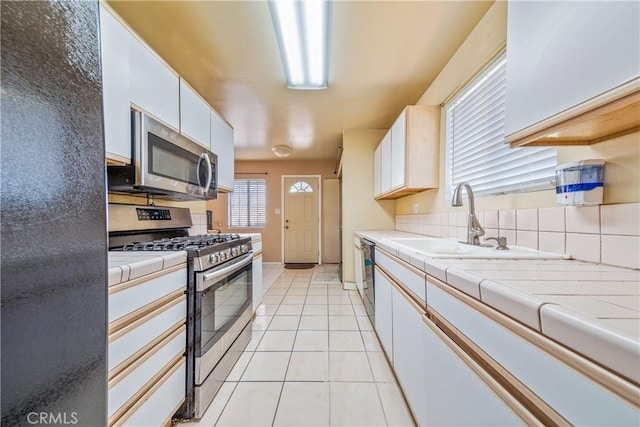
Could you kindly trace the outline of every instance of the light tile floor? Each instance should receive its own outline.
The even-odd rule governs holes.
[[[198,426],[412,426],[414,423],[395,379],[369,321],[357,291],[346,291],[342,289],[335,265],[318,266],[307,270],[284,270],[280,264],[263,264],[263,273],[265,293],[254,322],[252,339],[202,419],[188,424]]]

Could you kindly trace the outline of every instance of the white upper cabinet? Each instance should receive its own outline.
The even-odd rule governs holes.
[[[129,46],[130,70],[130,83],[131,103],[142,109],[176,130],[179,131],[180,127],[179,102],[179,76],[171,69],[148,47],[136,37],[131,36]]]
[[[374,197],[381,193],[381,156],[382,146],[380,145],[375,149],[374,154]]]
[[[532,143],[558,144],[567,143],[589,144],[632,129],[640,124],[640,111],[637,106],[640,99],[640,27],[637,20],[640,15],[640,3],[636,1],[624,2],[581,2],[574,1],[540,2],[511,0],[508,9],[506,114],[505,129],[507,141],[514,146]]]
[[[419,105],[406,107],[396,120],[380,144],[380,165],[375,164],[373,169],[378,168],[380,176],[380,188],[374,195],[379,199],[394,199],[425,190],[438,187],[439,141],[439,126],[440,110],[438,106]]]
[[[107,158],[122,163],[131,163],[131,118],[130,114],[129,65],[129,40],[131,36],[127,29],[101,4],[100,9],[100,20],[103,90],[104,127],[106,151]]]
[[[381,155],[380,172],[380,187],[381,193],[387,193],[391,188],[391,173],[392,175],[391,167],[392,145],[391,132],[389,131],[385,136],[380,144],[381,148],[380,155]]]
[[[218,156],[218,181],[219,189],[223,191],[232,192],[234,187],[234,132],[232,127],[212,109],[210,114],[211,130],[211,142],[210,149]]]
[[[406,110],[404,110],[396,120],[391,128],[391,189],[399,188],[405,184],[406,160]]]
[[[211,144],[210,107],[181,77],[180,82],[180,132],[184,135],[209,149]]]

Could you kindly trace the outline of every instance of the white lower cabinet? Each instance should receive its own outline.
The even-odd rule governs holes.
[[[425,308],[412,298],[409,293],[378,268],[376,272],[376,295],[381,282],[383,295],[390,294],[391,304],[391,331],[380,330],[378,323],[378,309],[379,299],[376,297],[376,329],[385,349],[392,358],[393,369],[418,425],[422,426],[463,425],[523,425],[522,421],[485,381],[479,377],[467,363],[449,345],[454,342],[440,331],[440,335],[434,331],[435,323],[427,324]],[[385,334],[390,335],[391,343],[388,348],[384,343]],[[463,354],[462,349],[458,348],[458,353]]]
[[[470,367],[447,343],[448,337],[439,336],[437,326],[422,321],[422,354],[424,355],[423,370],[425,389],[424,407],[425,421],[418,420],[420,425],[440,426],[444,425],[513,426],[526,424],[505,403]]]
[[[374,280],[375,320],[375,329],[383,348],[386,353],[389,360],[393,363],[392,317],[392,284],[385,274],[376,266]]]
[[[382,250],[376,252],[375,281],[375,330],[393,368],[418,425],[446,425],[640,425],[640,412],[637,407],[638,388],[540,334],[485,305],[481,302],[429,276],[419,278],[414,268]],[[426,286],[426,303],[419,294],[421,282]]]
[[[254,255],[252,265],[252,290],[253,310],[254,312],[261,303],[263,295],[263,267],[262,242],[261,237],[252,237],[252,249]]]
[[[168,369],[166,373],[157,381],[151,391],[140,400],[140,404],[127,414],[116,425],[136,427],[145,426],[170,426],[173,413],[178,409],[184,398],[186,371],[186,365],[184,357]]]
[[[419,425],[427,425],[429,420],[426,408],[427,390],[428,384],[424,380],[427,355],[420,343],[422,332],[425,326],[422,320],[423,311],[419,311],[403,292],[393,286],[392,291],[392,314],[393,368],[407,400]]]
[[[171,418],[185,398],[186,295],[187,269],[185,263],[109,287],[109,299],[108,392],[108,417],[107,424],[111,426],[170,425]]]
[[[427,298],[429,306],[467,338],[481,349],[502,368],[509,372],[518,382],[536,395],[542,401],[535,405],[543,405],[552,410],[560,417],[575,425],[639,425],[640,412],[630,404],[548,352],[465,303],[462,299],[469,299],[462,295],[459,299],[429,280],[427,287]],[[522,325],[520,334],[529,334],[531,339],[537,339],[544,345],[551,344],[545,338],[528,331]],[[580,365],[582,370],[598,370],[595,366],[589,367],[589,362],[581,362],[581,357],[573,355],[573,363]],[[470,298],[469,302],[473,305],[475,300]],[[556,349],[560,354],[565,352],[561,349]]]
[[[262,266],[263,258],[261,253],[259,256],[255,256],[253,260],[252,269],[252,288],[253,310],[255,311],[260,304],[262,300],[263,292],[262,275]]]

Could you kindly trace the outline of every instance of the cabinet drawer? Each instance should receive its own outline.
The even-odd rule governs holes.
[[[531,336],[535,335],[540,343],[544,344],[549,340],[521,325],[518,334],[477,310],[463,301],[464,296],[456,297],[443,289],[446,285],[434,285],[430,279],[427,286],[428,311],[433,310],[477,346],[518,381],[573,425],[636,425],[640,415],[637,410],[629,403],[580,373],[520,335]],[[469,304],[482,304],[468,297]],[[579,363],[580,356],[575,355],[574,360]],[[592,365],[591,370],[599,369]]]
[[[405,267],[385,254],[385,253],[378,249],[375,253],[375,263],[381,266],[384,270],[395,278],[397,282],[401,283],[406,288],[410,291],[426,306],[426,292],[425,288],[426,282],[426,275],[420,275],[412,269]]]
[[[186,290],[187,280],[187,270],[184,264],[168,270],[169,272],[157,277],[147,280],[134,280],[114,286],[109,289],[109,295],[108,320],[110,323],[180,289]]]
[[[184,323],[186,319],[186,296],[182,294],[169,302],[148,313],[109,336],[108,357],[108,368],[110,375],[114,375],[134,362],[136,358],[145,352],[154,345],[157,338],[174,328],[177,324]],[[116,368],[116,372],[111,372]]]
[[[171,366],[168,370],[154,385],[148,392],[143,395],[131,409],[122,418],[115,422],[115,426],[169,426],[173,415],[183,402],[185,397],[185,389],[186,367],[184,356]]]
[[[176,356],[184,354],[186,339],[186,326],[181,326],[150,350],[127,369],[123,371],[109,382],[108,403],[108,414],[109,418],[120,418],[114,415],[118,411],[132,406],[134,398],[141,390],[147,389],[152,387],[154,378],[158,373],[162,372],[164,367],[171,363]]]

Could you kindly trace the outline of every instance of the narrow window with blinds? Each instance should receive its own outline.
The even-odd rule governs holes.
[[[266,226],[266,180],[235,180],[234,185],[234,191],[229,196],[229,228],[258,228]]]
[[[447,154],[447,190],[446,197],[450,198],[456,185],[464,181],[471,185],[476,195],[492,195],[552,189],[554,172],[557,164],[557,150],[553,147],[537,147],[509,148],[505,143],[504,123],[505,110],[506,55],[504,53],[469,83],[453,98],[445,105]]]

